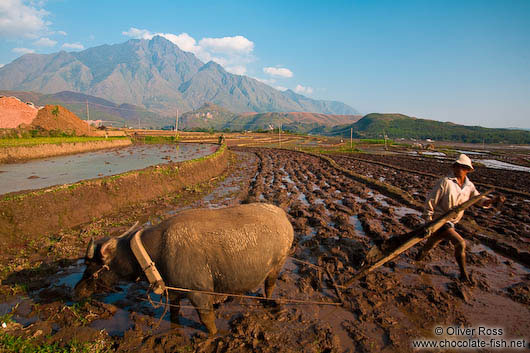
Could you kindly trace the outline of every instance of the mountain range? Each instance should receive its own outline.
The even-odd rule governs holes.
[[[77,52],[62,51],[51,54],[26,54],[0,68],[0,89],[37,92],[45,94],[53,94],[64,91],[76,92],[101,98],[119,105],[130,104],[166,116],[174,116],[177,109],[182,113],[200,108],[203,104],[210,102],[234,112],[310,112],[330,114],[355,115],[359,112],[342,102],[311,99],[290,90],[280,91],[250,77],[232,74],[213,61],[204,64],[192,53],[183,51],[175,44],[160,36],[155,36],[151,40],[135,39],[119,44],[98,46]]]

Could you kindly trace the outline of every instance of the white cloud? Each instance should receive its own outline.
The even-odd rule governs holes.
[[[238,36],[218,38],[205,38],[201,39],[199,43],[201,47],[209,51],[217,53],[230,53],[249,54],[253,51],[254,43],[246,38],[242,36],[238,35]]]
[[[292,71],[286,68],[265,67],[264,67],[262,71],[272,76],[277,76],[286,78],[290,78],[294,76],[293,75]]]
[[[64,49],[79,50],[83,50],[84,48],[84,46],[82,44],[78,43],[65,43],[60,47]]]
[[[281,86],[275,86],[274,88],[278,89],[276,90],[284,91],[288,90],[288,88]]]
[[[148,30],[132,27],[127,31],[121,33],[126,36],[138,39],[145,39],[149,40],[158,35],[170,41],[175,44],[182,50],[193,53],[203,62],[214,61],[221,65],[228,71],[232,73],[241,75],[247,72],[246,65],[255,60],[252,54],[254,43],[243,36],[239,36],[218,38],[203,38],[198,42],[188,34],[184,32],[178,35],[170,33],[155,33]]]
[[[1,68],[6,65],[3,64],[0,64],[0,68]]]
[[[36,38],[40,34],[48,32],[48,27],[51,23],[45,20],[45,17],[49,15],[49,12],[41,8],[43,3],[38,4],[21,0],[0,0],[0,37],[9,38],[18,38],[22,37],[31,38]]]
[[[123,31],[122,34],[126,36],[138,39],[147,39],[151,40],[154,35],[152,34],[147,30],[143,30],[132,27],[127,31]]]
[[[303,94],[312,94],[313,92],[313,88],[308,86],[306,87],[298,84],[295,88],[294,90],[296,93]]]
[[[54,33],[65,36],[68,34],[64,31],[57,31]]]
[[[246,67],[245,67],[241,65],[238,65],[234,66],[229,66],[224,68],[229,72],[233,74],[240,75],[245,75],[246,71]]]
[[[43,37],[33,43],[38,46],[51,47],[55,46],[57,43],[57,41],[53,40],[50,39],[46,37]]]
[[[178,35],[168,33],[166,34],[158,34],[167,39],[175,44],[182,50],[194,53],[196,53],[201,50],[200,49],[196,44],[196,42],[194,38],[190,36],[186,33],[182,33]]]
[[[22,54],[34,53],[35,51],[35,50],[27,48],[17,48],[19,47],[11,49],[13,50],[11,51],[18,54]]]

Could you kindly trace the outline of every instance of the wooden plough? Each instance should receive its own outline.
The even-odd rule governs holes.
[[[356,281],[375,269],[390,261],[405,251],[409,249],[418,243],[428,238],[444,225],[447,221],[455,216],[460,212],[468,208],[479,201],[484,198],[489,194],[495,190],[492,188],[485,192],[468,200],[467,202],[453,208],[436,219],[422,226],[411,232],[399,237],[393,237],[383,243],[381,247],[375,246],[371,248],[366,257],[365,263],[353,277],[348,281],[340,286],[342,288],[348,288]]]

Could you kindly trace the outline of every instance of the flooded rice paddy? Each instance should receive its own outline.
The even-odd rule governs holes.
[[[83,180],[119,174],[129,171],[141,169],[154,165],[172,162],[179,162],[199,158],[211,154],[216,151],[218,145],[194,143],[182,143],[174,145],[162,145],[158,144],[148,145],[133,145],[128,147],[110,150],[104,150],[49,158],[38,160],[31,160],[23,163],[5,164],[0,164],[0,194],[24,190],[34,190],[57,185],[74,183]]]

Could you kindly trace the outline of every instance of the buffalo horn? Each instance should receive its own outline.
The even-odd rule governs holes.
[[[136,223],[126,231],[119,236],[118,238],[120,238],[124,237],[130,233],[130,232],[138,226],[139,222],[140,221],[136,221]]]
[[[87,248],[86,257],[87,259],[91,259],[94,257],[95,249],[94,239],[92,237],[89,243]]]

